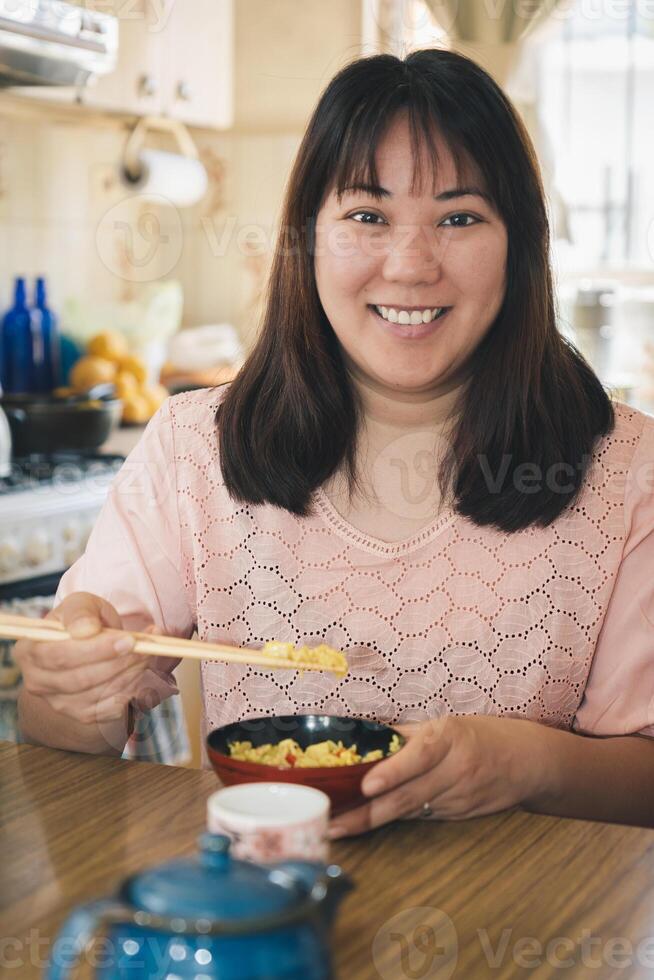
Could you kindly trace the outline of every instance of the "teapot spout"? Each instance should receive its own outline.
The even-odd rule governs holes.
[[[352,880],[346,875],[338,865],[329,865],[326,870],[324,875],[317,881],[312,890],[311,897],[318,902],[330,928],[333,923],[338,907],[343,899],[354,887]]]
[[[287,874],[296,882],[301,885],[327,925],[331,926],[340,903],[347,893],[354,888],[354,884],[338,865],[332,865],[326,866],[320,863],[301,860],[294,860],[276,864],[274,868]]]

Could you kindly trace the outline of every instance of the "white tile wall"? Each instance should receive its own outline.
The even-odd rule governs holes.
[[[234,323],[248,343],[257,329],[258,302],[285,184],[301,134],[196,133],[199,151],[210,175],[210,191],[198,205],[184,210],[144,203],[125,189],[117,178],[117,167],[127,131],[113,122],[49,121],[44,118],[3,118],[0,104],[0,303],[4,310],[10,302],[14,275],[47,275],[53,307],[60,308],[67,296],[82,295],[105,301],[131,297],[138,293],[139,283],[166,276],[181,280],[185,296],[184,325],[226,321]],[[266,243],[262,254],[253,257],[245,240],[246,231]]]

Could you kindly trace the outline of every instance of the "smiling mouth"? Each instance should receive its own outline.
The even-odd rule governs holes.
[[[418,326],[422,324],[428,324],[438,319],[446,313],[452,307],[438,307],[414,309],[409,309],[397,307],[389,307],[370,304],[370,308],[376,312],[380,317],[389,322],[404,325],[409,325]]]

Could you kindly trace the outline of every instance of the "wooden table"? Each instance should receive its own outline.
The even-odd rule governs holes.
[[[642,978],[654,976],[654,830],[529,815],[518,810],[463,822],[403,822],[332,845],[332,857],[355,879],[356,887],[342,905],[333,937],[338,980],[426,978],[475,978],[496,977]],[[1,743],[0,760],[0,975],[25,980],[38,976],[49,945],[65,915],[77,903],[110,893],[124,877],[146,866],[195,851],[196,837],[205,827],[205,799],[217,787],[213,773]]]

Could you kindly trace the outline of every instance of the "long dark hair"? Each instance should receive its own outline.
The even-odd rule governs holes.
[[[447,488],[455,511],[476,523],[511,532],[533,525],[546,526],[578,498],[597,439],[613,429],[614,415],[610,399],[587,362],[558,332],[549,253],[549,228],[538,164],[530,138],[512,105],[490,76],[470,59],[446,50],[432,49],[414,52],[403,60],[387,54],[357,60],[338,73],[325,90],[308,125],[289,180],[260,334],[242,369],[225,394],[217,413],[222,475],[231,497],[243,502],[273,504],[303,517],[310,512],[313,492],[342,465],[352,488],[357,484],[356,447],[362,411],[333,330],[319,301],[313,264],[315,218],[330,187],[339,192],[353,183],[377,184],[374,155],[381,136],[398,110],[407,110],[415,160],[426,140],[433,162],[439,157],[432,133],[442,133],[459,169],[462,160],[473,160],[508,231],[505,298],[497,317],[472,357],[472,379],[459,403],[449,451],[439,470],[440,489]]]

